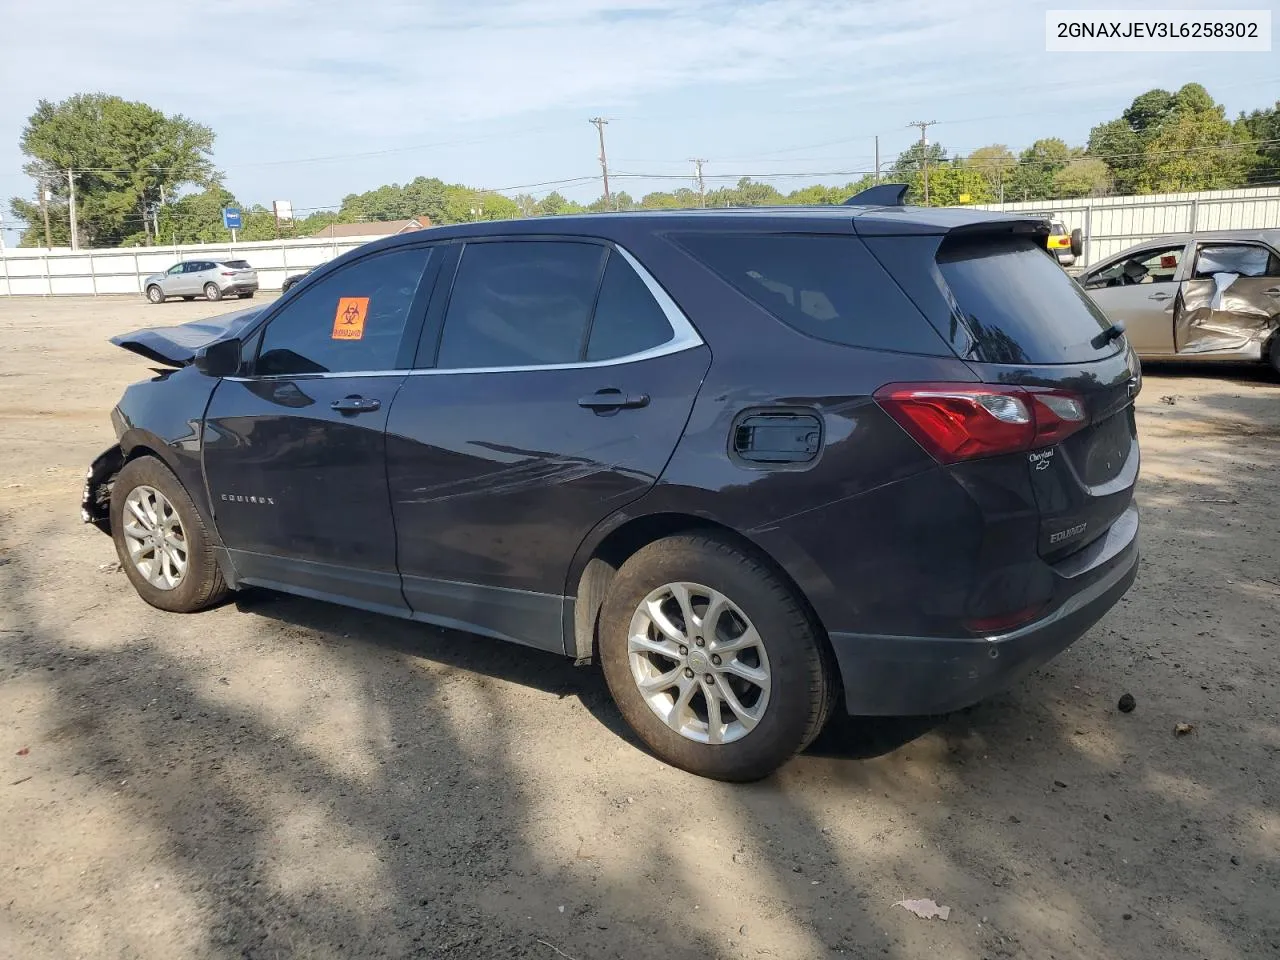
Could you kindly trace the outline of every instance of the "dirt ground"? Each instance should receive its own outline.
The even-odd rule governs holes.
[[[623,729],[598,672],[536,651],[264,593],[198,616],[168,615],[144,606],[118,571],[110,539],[78,522],[83,469],[113,439],[107,415],[126,383],[147,376],[145,361],[109,345],[106,337],[140,325],[181,322],[239,305],[77,300],[0,300],[0,957],[40,958],[518,957],[585,960],[656,957],[1079,958],[1146,960],[1280,956],[1280,725],[1280,382],[1254,368],[1149,369],[1139,404],[1144,457],[1142,573],[1131,595],[1065,655],[1009,693],[943,720],[838,721],[807,754],[762,784],[735,787],[694,778],[651,759]],[[894,902],[927,897],[952,908],[948,920],[921,920]],[[1115,708],[1125,691],[1138,701],[1130,715]]]

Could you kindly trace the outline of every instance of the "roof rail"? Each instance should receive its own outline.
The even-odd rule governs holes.
[[[909,184],[891,183],[884,183],[871,186],[843,202],[843,205],[866,206],[903,206],[905,196],[909,188]]]

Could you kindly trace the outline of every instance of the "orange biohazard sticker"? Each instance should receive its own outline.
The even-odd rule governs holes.
[[[362,340],[369,303],[369,297],[343,297],[338,300],[331,338],[337,340]]]

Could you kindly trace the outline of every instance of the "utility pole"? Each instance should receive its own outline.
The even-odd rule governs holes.
[[[600,148],[599,160],[602,168],[604,198],[607,206],[611,206],[611,197],[609,185],[607,159],[603,128],[610,121],[606,118],[596,116],[588,121],[597,128]]]
[[[880,181],[880,162],[879,141],[878,135],[874,137],[875,147],[875,168],[874,181],[877,185]]]
[[[909,127],[916,127],[920,128],[921,162],[923,182],[924,205],[929,206],[928,160],[927,153],[928,143],[926,133],[928,127],[937,123],[937,121],[916,121],[908,124]]]
[[[700,202],[700,207],[705,207],[705,183],[703,173],[703,164],[708,161],[704,159],[697,158],[690,160],[695,166]]]
[[[67,175],[69,186],[69,212],[70,236],[71,249],[74,251],[79,249],[78,244],[78,228],[75,195],[75,175],[74,171],[69,169]]]
[[[39,183],[39,194],[40,204],[44,226],[45,240],[45,245],[46,249],[51,249],[51,232],[48,207],[50,196],[49,184],[42,173]]]

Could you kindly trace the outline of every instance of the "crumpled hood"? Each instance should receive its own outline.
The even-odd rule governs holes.
[[[216,342],[240,336],[258,317],[264,308],[260,306],[232,312],[213,318],[173,326],[144,328],[111,338],[110,342],[161,364],[177,367],[189,365],[198,351]]]

